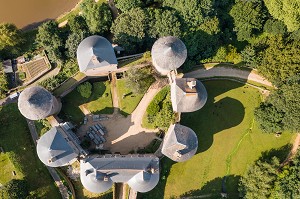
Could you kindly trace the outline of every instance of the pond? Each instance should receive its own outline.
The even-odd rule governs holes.
[[[20,0],[16,1],[12,0],[0,0],[0,22],[6,22],[13,23],[19,28],[23,28],[27,29],[36,26],[45,20],[54,19],[64,13],[69,11],[76,6],[79,0]]]

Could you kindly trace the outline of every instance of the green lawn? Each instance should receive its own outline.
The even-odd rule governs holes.
[[[258,128],[253,115],[254,109],[259,103],[262,97],[257,89],[234,82],[221,81],[210,81],[204,82],[208,92],[208,100],[205,106],[201,110],[191,113],[182,114],[181,124],[191,127],[198,134],[199,145],[197,153],[195,156],[186,162],[180,163],[175,163],[165,157],[161,163],[162,165],[161,179],[157,187],[150,192],[140,195],[140,197],[153,199],[200,195],[203,194],[212,194],[209,198],[220,198],[223,176],[228,175],[226,186],[230,198],[238,198],[237,185],[239,176],[243,175],[249,165],[259,158],[264,153],[271,150],[275,151],[273,155],[278,154],[276,150],[289,144],[295,136],[289,133],[283,133],[281,137],[277,138],[271,134],[264,134]],[[284,152],[278,155],[287,155],[286,149]]]
[[[112,102],[109,82],[95,82],[94,84],[93,82],[92,95],[88,98],[83,98],[76,89],[76,88],[71,92],[69,94],[62,98],[62,109],[60,113],[60,115],[63,119],[72,121],[76,123],[76,124],[80,124],[83,120],[84,116],[83,112],[80,110],[79,106],[85,104],[85,107],[91,111],[93,113],[99,114],[100,113],[106,114],[114,112],[113,111],[112,106]],[[107,92],[107,97],[106,95]]]
[[[106,82],[97,82],[93,84],[93,90],[92,94],[88,103],[86,103],[86,107],[91,113],[96,114],[112,114],[113,112],[113,107],[112,100],[110,83],[108,81]]]
[[[139,103],[143,96],[143,94],[139,94],[133,93],[130,89],[126,87],[124,79],[118,79],[116,83],[117,91],[119,102],[119,107],[121,111],[122,112],[126,115],[128,115],[132,113],[135,109]]]
[[[13,178],[12,173],[13,170],[17,172],[15,178],[25,178],[28,182],[30,191],[38,198],[51,198],[56,199],[61,197],[58,190],[54,184],[54,182],[43,163],[39,159],[36,153],[36,149],[32,141],[28,128],[27,124],[23,116],[19,112],[16,104],[12,104],[0,107],[0,121],[1,125],[0,132],[0,146],[4,148],[5,154],[0,154],[0,182],[5,183]]]

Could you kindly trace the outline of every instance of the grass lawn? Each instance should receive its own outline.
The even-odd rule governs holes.
[[[79,106],[85,104],[88,109],[90,109],[91,112],[99,114],[100,113],[112,113],[112,103],[110,90],[110,86],[108,82],[95,82],[94,84],[93,82],[92,94],[90,98],[86,98],[82,97],[76,89],[76,88],[62,99],[62,109],[60,113],[60,116],[64,119],[72,121],[76,123],[76,124],[80,124],[83,120],[84,116],[83,112],[80,110]],[[106,96],[105,92],[109,94]]]
[[[92,113],[95,114],[111,114],[113,113],[113,109],[112,100],[110,83],[108,81],[106,82],[97,82],[93,84],[93,91],[91,96],[89,102],[85,104],[86,108]]]
[[[4,148],[5,154],[1,154],[0,159],[0,167],[1,169],[0,182],[6,182],[14,178],[10,175],[13,170],[17,172],[15,178],[25,178],[28,182],[30,191],[38,198],[51,198],[56,199],[61,197],[58,190],[54,184],[54,182],[43,163],[38,158],[36,153],[36,149],[32,141],[27,124],[24,118],[20,113],[17,107],[17,104],[12,104],[0,107],[0,121],[1,125],[0,132],[0,146]],[[9,156],[9,160],[7,159]]]
[[[222,178],[227,175],[226,189],[229,194],[230,198],[238,198],[237,188],[239,177],[244,174],[248,166],[258,159],[264,154],[271,150],[273,155],[279,155],[283,156],[287,155],[288,146],[296,136],[286,132],[277,138],[271,134],[264,134],[258,128],[253,115],[254,109],[259,103],[262,97],[257,89],[235,82],[218,80],[204,82],[208,92],[208,100],[205,106],[201,110],[191,113],[182,114],[181,124],[191,127],[197,134],[199,142],[198,150],[196,155],[188,161],[181,163],[176,163],[166,158],[161,162],[162,166],[161,179],[157,187],[150,192],[140,195],[140,197],[154,199],[201,195],[202,194],[212,194],[209,198],[220,198],[220,194],[222,187]],[[276,150],[284,151],[279,153]]]
[[[119,103],[119,107],[121,111],[122,112],[126,115],[128,115],[132,113],[135,109],[139,103],[142,98],[144,94],[137,94],[133,93],[130,89],[126,87],[124,79],[119,79],[118,81],[117,79],[116,85]]]

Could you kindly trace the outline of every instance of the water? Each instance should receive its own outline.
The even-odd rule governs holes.
[[[54,19],[75,7],[79,0],[0,0],[0,22],[6,22],[13,23],[19,28],[29,28],[37,25],[43,21],[50,19]]]

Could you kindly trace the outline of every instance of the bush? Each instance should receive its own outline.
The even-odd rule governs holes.
[[[92,92],[92,85],[88,82],[86,82],[82,84],[77,87],[77,91],[81,94],[81,96],[85,98],[89,98],[91,96]]]
[[[5,188],[8,193],[10,199],[24,199],[28,196],[29,196],[28,184],[27,183],[25,180],[21,180],[13,179],[5,186]]]

